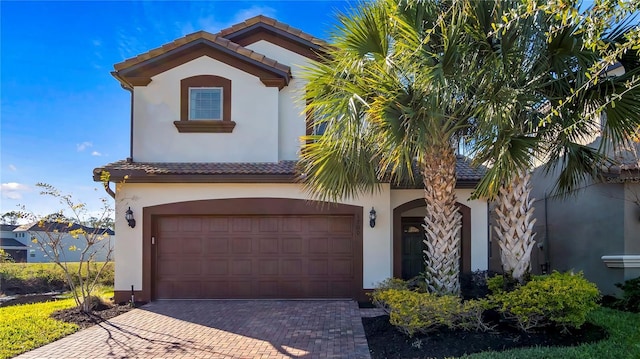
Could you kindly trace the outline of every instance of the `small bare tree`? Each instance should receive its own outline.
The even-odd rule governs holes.
[[[76,202],[70,194],[62,194],[53,186],[43,183],[39,183],[35,185],[41,189],[40,195],[56,198],[64,208],[53,215],[39,216],[26,212],[23,206],[24,216],[31,220],[32,225],[29,231],[33,242],[58,266],[63,270],[67,283],[78,306],[84,312],[90,312],[92,308],[92,296],[101,275],[112,258],[113,248],[110,234],[113,232],[106,227],[112,222],[113,209],[106,198],[101,198],[102,206],[98,214],[94,214],[89,222],[88,210],[85,203]],[[79,258],[74,258],[73,262],[79,262],[77,269],[69,266],[70,262],[67,257],[70,252],[79,252]],[[104,253],[104,262],[98,263],[97,256]],[[63,215],[66,209],[69,215]]]

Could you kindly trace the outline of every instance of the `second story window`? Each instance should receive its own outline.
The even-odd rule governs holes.
[[[199,75],[180,79],[180,117],[178,121],[173,122],[179,132],[184,133],[231,133],[237,123],[231,120],[232,95],[231,86],[232,84],[230,79],[214,75]]]
[[[222,120],[223,93],[222,88],[193,88],[189,88],[189,120]]]

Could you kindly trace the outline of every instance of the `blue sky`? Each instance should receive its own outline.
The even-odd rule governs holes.
[[[48,183],[86,203],[91,210],[100,209],[99,198],[107,196],[99,184],[92,181],[92,168],[126,158],[129,152],[129,95],[110,74],[114,64],[199,30],[214,32],[258,14],[270,16],[325,40],[335,21],[335,11],[347,9],[350,3],[342,1],[197,1],[191,2],[155,1],[70,1],[66,2],[0,1],[0,213],[17,209],[19,203],[38,215],[50,213],[62,208],[56,202],[43,199],[34,185],[39,182]]]

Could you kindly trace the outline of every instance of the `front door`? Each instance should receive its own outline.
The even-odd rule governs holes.
[[[402,217],[402,279],[410,279],[420,274],[425,269],[423,249],[425,249],[424,238],[423,218],[417,217]]]

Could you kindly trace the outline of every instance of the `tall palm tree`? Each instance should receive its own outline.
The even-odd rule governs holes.
[[[478,41],[486,40],[483,54],[484,64],[493,63],[493,71],[484,74],[491,77],[491,89],[483,100],[486,106],[478,113],[478,124],[474,147],[476,161],[491,164],[486,176],[477,188],[476,196],[497,196],[496,216],[497,220],[496,232],[504,271],[522,283],[530,269],[530,256],[534,241],[530,177],[529,173],[534,159],[546,162],[545,171],[558,173],[557,191],[568,193],[578,188],[587,177],[597,177],[600,167],[608,161],[609,148],[605,145],[620,146],[640,124],[640,88],[630,80],[640,74],[638,51],[628,51],[617,59],[626,71],[624,75],[612,76],[606,72],[607,64],[602,62],[603,53],[584,47],[589,32],[584,29],[590,22],[578,19],[563,24],[563,18],[540,10],[505,23],[501,20],[507,15],[522,8],[525,1],[476,2],[472,20]],[[613,45],[624,40],[624,33],[629,29],[623,20],[622,24],[611,24],[598,40]],[[587,140],[600,132],[603,146],[593,147]],[[601,124],[599,119],[601,112],[608,119]]]
[[[426,251],[425,256],[428,289],[436,293],[459,293],[459,271],[461,216],[455,207],[456,161],[454,146],[457,137],[472,127],[475,94],[484,84],[479,76],[459,76],[478,72],[478,55],[470,49],[470,38],[464,29],[469,3],[465,1],[404,1],[383,0],[375,2],[362,2],[352,13],[339,16],[339,25],[331,39],[332,45],[322,62],[307,71],[307,112],[319,123],[328,123],[322,136],[308,136],[301,157],[301,170],[307,190],[322,199],[335,200],[377,190],[381,181],[396,181],[413,178],[412,166],[418,164],[423,178],[426,209],[424,222]]]

